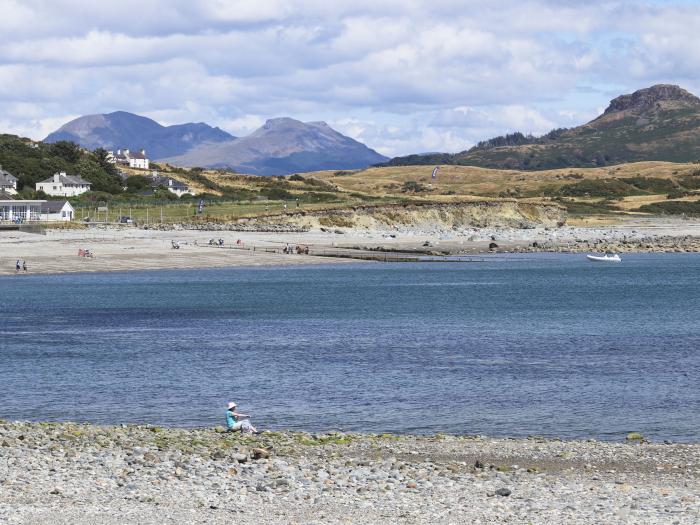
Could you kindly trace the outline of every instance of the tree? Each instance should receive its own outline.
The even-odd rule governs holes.
[[[108,161],[109,152],[103,148],[97,148],[92,154],[95,160],[106,173],[113,176],[118,176],[119,174],[117,169],[115,165]]]
[[[129,176],[126,180],[127,191],[132,192],[137,192],[149,188],[150,186],[149,180],[145,177],[141,175],[135,175],[133,176]]]
[[[68,141],[59,141],[51,145],[50,149],[52,154],[61,158],[70,163],[76,163],[81,158],[82,154],[80,147],[75,143]]]

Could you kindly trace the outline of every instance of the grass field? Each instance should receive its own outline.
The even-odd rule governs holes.
[[[158,205],[139,204],[127,205],[114,204],[109,206],[107,211],[100,211],[94,206],[76,207],[76,220],[81,221],[88,217],[91,222],[118,222],[120,217],[128,217],[140,224],[153,224],[163,222],[212,221],[233,221],[243,218],[280,215],[286,212],[309,211],[348,206],[361,203],[358,199],[340,199],[336,202],[320,203],[297,203],[293,201],[229,202],[209,202],[205,207],[201,215],[197,213],[197,202],[180,203],[176,201],[170,204]]]
[[[203,215],[197,214],[199,197],[160,204],[111,202],[107,211],[98,212],[95,203],[79,203],[75,205],[77,221],[89,217],[91,221],[112,222],[125,215],[140,223],[177,222],[191,220],[229,221],[249,217],[275,216],[285,212],[306,211],[344,207],[366,203],[384,203],[420,201],[446,202],[488,198],[513,198],[527,200],[553,200],[566,206],[572,217],[601,216],[625,213],[638,213],[643,206],[660,204],[640,211],[665,210],[672,214],[683,208],[666,202],[696,201],[700,196],[692,194],[695,186],[700,186],[700,163],[641,162],[597,168],[573,168],[538,171],[503,170],[451,165],[441,166],[435,179],[431,177],[434,166],[410,166],[373,168],[351,171],[324,171],[281,177],[258,177],[217,170],[188,170],[158,165],[160,173],[184,182],[200,195],[208,194]],[[135,175],[144,171],[131,170]]]

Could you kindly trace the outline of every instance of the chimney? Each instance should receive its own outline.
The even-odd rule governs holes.
[[[117,155],[120,156],[122,152],[122,150],[121,149],[117,149]]]
[[[129,154],[129,149],[124,149],[123,151],[125,156],[128,156]]]
[[[141,149],[140,152],[141,154],[145,156],[145,149]]]
[[[172,179],[168,179],[168,185],[171,186],[173,185],[173,181]]]
[[[53,177],[53,182],[55,183],[59,183],[60,181],[60,173],[55,173]]]

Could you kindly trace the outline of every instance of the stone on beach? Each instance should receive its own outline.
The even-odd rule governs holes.
[[[265,432],[256,436],[221,434],[213,429],[154,428],[135,425],[107,427],[66,423],[0,423],[0,440],[9,444],[0,451],[0,522],[5,523],[221,523],[419,523],[664,523],[695,524],[699,522],[700,445],[523,439],[452,436],[403,436],[399,439],[357,434],[309,434],[287,431]]]

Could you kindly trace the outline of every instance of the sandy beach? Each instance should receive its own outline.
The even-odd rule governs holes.
[[[559,252],[599,252],[607,250],[619,252],[649,252],[700,251],[700,222],[669,218],[629,218],[623,222],[554,228],[511,229],[507,228],[470,228],[459,230],[421,229],[403,227],[390,230],[331,229],[302,232],[271,232],[182,229],[178,226],[164,225],[163,230],[128,227],[99,227],[72,230],[48,229],[44,235],[7,231],[0,232],[0,275],[14,275],[16,260],[27,261],[28,273],[98,272],[174,268],[208,268],[326,264],[349,261],[341,258],[313,256],[339,249],[358,249],[395,251],[478,254],[492,252],[554,251]],[[283,254],[282,250],[287,244],[309,246],[312,255]],[[223,239],[224,247],[209,245],[210,239]],[[94,257],[79,257],[79,250],[90,250]],[[181,249],[172,249],[172,242],[178,242]],[[492,243],[498,244],[496,249],[489,248]]]
[[[700,446],[693,444],[631,442],[621,435],[619,442],[565,441],[534,437],[519,440],[473,436],[409,436],[330,433],[266,432],[256,436],[223,433],[223,429],[182,429],[141,426],[104,427],[63,423],[0,423],[0,521],[4,523],[106,524],[195,523],[377,523],[408,523],[657,524],[697,524],[700,518]]]

